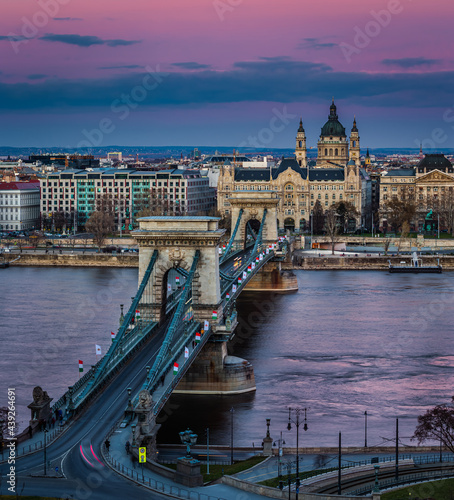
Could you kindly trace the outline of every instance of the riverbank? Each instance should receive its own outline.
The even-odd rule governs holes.
[[[321,254],[314,256],[294,255],[293,264],[283,264],[282,269],[301,270],[376,270],[387,271],[390,261],[394,266],[404,262],[409,266],[411,262],[411,256],[388,256],[384,255],[378,256],[363,254],[350,255],[346,256]],[[440,257],[424,256],[422,258],[423,265],[438,265],[438,260],[444,270],[454,270],[454,256],[450,256],[440,255]]]
[[[13,260],[20,256],[20,259],[10,264],[11,266],[30,266],[65,267],[111,267],[134,268],[138,267],[139,263],[139,258],[138,254],[125,254],[113,255],[109,254],[87,253],[83,254],[77,253],[48,254],[30,253],[18,253],[16,252],[9,255],[9,259]]]

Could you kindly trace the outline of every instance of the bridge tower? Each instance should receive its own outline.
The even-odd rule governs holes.
[[[235,236],[234,243],[235,248],[240,248],[244,246],[246,235],[246,227],[249,222],[255,221],[259,226],[264,216],[264,212],[266,208],[265,224],[262,236],[262,242],[270,244],[276,242],[278,238],[277,221],[277,209],[279,202],[278,194],[274,191],[248,190],[250,191],[233,191],[228,200],[231,205],[232,221],[232,231],[236,225],[240,217],[239,225],[240,224]]]
[[[153,321],[159,322],[163,320],[163,307],[167,294],[167,277],[170,270],[189,272],[196,250],[200,250],[200,256],[193,282],[193,307],[195,317],[201,321],[211,319],[213,310],[218,310],[221,303],[221,295],[219,277],[219,242],[225,231],[218,228],[218,218],[201,216],[185,217],[156,216],[139,218],[139,230],[132,233],[139,244],[139,285],[154,251],[158,249],[158,255],[151,279],[151,292],[143,296],[140,306],[142,316],[143,312]]]

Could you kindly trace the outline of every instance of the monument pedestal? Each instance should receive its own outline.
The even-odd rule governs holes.
[[[175,481],[187,487],[194,487],[203,485],[203,477],[201,473],[200,466],[200,462],[192,457],[178,458],[176,472],[174,478]]]
[[[265,437],[263,440],[263,455],[266,456],[271,456],[272,454],[272,445],[273,441],[271,437]]]

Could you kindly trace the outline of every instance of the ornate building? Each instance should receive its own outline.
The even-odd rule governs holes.
[[[356,225],[367,225],[368,216],[366,211],[370,209],[370,202],[367,198],[366,188],[370,183],[370,179],[364,170],[360,168],[360,150],[358,130],[354,119],[349,142],[344,128],[338,119],[336,107],[333,100],[328,120],[322,128],[318,144],[318,155],[315,167],[309,167],[307,157],[306,134],[301,120],[297,132],[295,158],[284,158],[276,168],[265,169],[261,168],[243,168],[234,164],[222,165],[218,182],[218,210],[223,214],[229,214],[231,210],[229,199],[231,191],[256,191],[271,190],[277,193],[280,199],[277,214],[279,228],[306,230],[310,224],[310,217],[317,199],[324,210],[341,201],[348,201],[355,206],[359,214]]]
[[[454,168],[450,161],[441,154],[427,154],[415,168],[399,169],[391,170],[381,176],[380,183],[380,229],[389,228],[390,208],[390,202],[398,200],[416,204],[416,213],[411,223],[411,229],[416,230],[422,229],[426,215],[431,209],[440,219],[440,227],[447,228],[450,224],[449,220],[452,216],[454,209]]]

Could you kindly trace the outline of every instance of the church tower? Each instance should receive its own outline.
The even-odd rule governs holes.
[[[307,167],[307,156],[306,137],[305,132],[303,126],[302,119],[301,117],[296,139],[296,144],[295,155],[297,161],[301,167]]]
[[[370,154],[369,153],[369,149],[367,149],[367,152],[365,157],[365,161],[364,165],[366,166],[370,166],[371,164]]]
[[[361,162],[360,157],[360,139],[359,134],[356,123],[356,117],[354,117],[353,126],[351,130],[350,138],[349,159],[354,161],[357,166],[360,166]]]
[[[339,121],[337,113],[337,109],[333,99],[330,108],[330,113],[327,121],[322,128],[318,144],[317,167],[335,167],[339,165],[344,166],[347,164],[349,156],[348,149],[347,137],[344,126]]]

